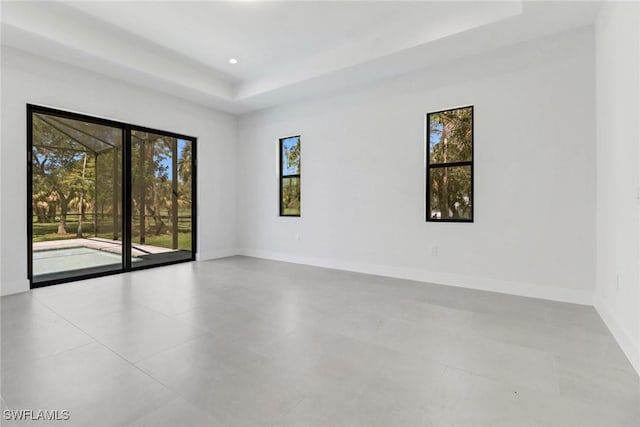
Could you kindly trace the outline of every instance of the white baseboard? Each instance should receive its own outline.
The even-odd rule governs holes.
[[[622,326],[601,299],[596,296],[594,299],[594,307],[614,337],[640,377],[640,343],[637,336],[635,340],[627,329]]]
[[[239,255],[239,250],[235,248],[225,249],[219,250],[200,253],[196,253],[196,261],[204,261],[228,257],[232,256]]]
[[[362,273],[425,282],[508,294],[536,298],[587,305],[593,305],[593,296],[592,291],[557,287],[520,282],[478,277],[449,273],[410,268],[364,263],[360,263],[331,259],[299,256],[288,254],[249,249],[239,249],[238,254],[247,256],[315,266]]]

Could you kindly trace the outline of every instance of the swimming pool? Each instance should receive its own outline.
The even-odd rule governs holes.
[[[40,275],[95,267],[111,266],[118,267],[122,264],[122,256],[119,254],[102,250],[86,247],[70,247],[68,248],[50,249],[33,252],[33,275]],[[133,261],[137,261],[134,257]]]

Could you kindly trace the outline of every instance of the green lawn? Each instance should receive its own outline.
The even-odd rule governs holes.
[[[72,239],[77,237],[76,235],[78,224],[77,222],[68,222],[65,228],[68,234],[62,235],[57,234],[58,226],[58,222],[54,223],[33,223],[33,242],[37,242],[59,240]],[[94,228],[93,223],[83,223],[83,235],[89,237],[94,235]],[[100,237],[110,238],[114,236],[109,232],[105,233],[99,232]]]
[[[66,227],[67,234],[63,235],[57,234],[58,222],[54,223],[33,223],[33,242],[39,242],[60,240],[73,239],[77,237],[76,235],[78,224],[77,222],[67,222]],[[145,237],[145,244],[160,247],[171,248],[172,244],[172,234],[167,234],[155,235],[147,234]],[[191,250],[191,236],[190,223],[184,222],[179,229],[178,238],[178,249]],[[99,225],[99,232],[97,237],[108,239],[113,239],[112,226],[114,225],[110,222],[109,224]],[[94,224],[90,222],[83,223],[83,236],[86,238],[95,237],[94,232]],[[133,238],[134,242],[140,238],[134,234]],[[134,230],[136,229],[134,223]],[[119,233],[121,239],[121,234]]]
[[[284,211],[284,215],[300,215],[300,210],[296,208],[285,208]]]

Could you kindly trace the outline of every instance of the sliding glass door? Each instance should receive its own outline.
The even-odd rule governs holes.
[[[31,275],[33,283],[62,280],[94,273],[119,271],[123,269],[122,246],[123,227],[122,216],[122,166],[123,128],[41,112],[32,112],[31,125],[30,175],[31,213],[29,222],[32,248]]]
[[[29,277],[32,287],[36,287],[85,278],[195,259],[195,188],[196,142],[194,138],[151,129],[145,129],[114,121],[29,105],[27,109],[28,123],[28,201]]]
[[[132,209],[132,239],[131,256],[133,268],[165,263],[169,261],[187,260],[193,258],[192,245],[192,226],[193,218],[192,185],[193,145],[192,141],[166,135],[142,131],[133,129],[131,133]]]

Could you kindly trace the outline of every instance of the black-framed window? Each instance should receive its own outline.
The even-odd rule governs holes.
[[[301,213],[301,164],[300,135],[288,137],[279,139],[279,167],[280,171],[279,176],[279,216],[286,216],[299,217]]]
[[[474,145],[473,106],[456,108],[428,113],[426,119],[426,221],[443,222],[473,222],[473,182],[474,168],[473,155]]]
[[[195,260],[196,248],[196,167],[197,163],[196,138],[178,134],[51,108],[27,104],[27,148],[28,276],[32,288],[162,265]]]

